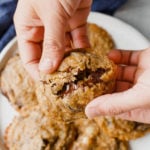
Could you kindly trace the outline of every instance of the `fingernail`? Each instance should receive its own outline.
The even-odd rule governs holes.
[[[85,109],[85,113],[89,119],[91,119],[95,117],[100,115],[100,114],[97,110],[97,108],[93,107],[89,107]]]
[[[51,70],[53,66],[53,64],[50,58],[45,58],[40,62],[39,67],[39,68],[42,72],[43,71]]]

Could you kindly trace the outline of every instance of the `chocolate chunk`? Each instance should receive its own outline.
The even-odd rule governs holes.
[[[90,77],[91,75],[91,79],[92,81],[91,82],[95,83],[93,84],[100,82],[101,81],[100,78],[106,71],[104,68],[99,68],[95,71],[92,71]]]
[[[62,97],[65,95],[70,93],[77,89],[79,87],[81,87],[81,85],[78,85],[79,81],[84,81],[84,80],[86,81],[82,84],[83,88],[84,86],[88,86],[90,87],[94,84],[101,82],[101,81],[100,77],[107,71],[103,68],[99,68],[95,71],[91,71],[90,69],[86,68],[87,69],[80,71],[82,70],[79,70],[77,75],[75,75],[76,80],[73,82],[66,83],[64,84],[62,89],[61,90],[56,92],[55,94]]]
[[[71,82],[69,83],[65,83],[62,89],[63,90],[58,91],[57,94],[58,95],[62,96],[68,94],[77,89],[77,84],[73,83],[75,82]]]
[[[48,84],[48,82],[46,81],[41,80],[40,82],[42,82],[44,84]]]

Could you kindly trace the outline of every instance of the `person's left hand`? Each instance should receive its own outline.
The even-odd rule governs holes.
[[[109,56],[117,65],[118,63],[118,72],[116,85],[115,89],[115,93],[103,95],[90,102],[87,106],[85,110],[86,114],[89,118],[93,118],[97,116],[103,116],[108,115],[123,119],[142,122],[146,123],[150,123],[150,47],[149,49],[140,51],[127,51],[115,50],[111,52],[110,52]]]

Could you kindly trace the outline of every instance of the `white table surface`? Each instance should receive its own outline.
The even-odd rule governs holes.
[[[146,37],[147,37],[148,40],[150,40],[150,0],[128,0],[122,7],[118,9],[114,16],[126,22],[131,25],[137,29]]]
[[[121,8],[117,10],[114,16],[121,19],[122,20],[126,22],[131,25],[137,29],[146,37],[150,40],[150,0],[128,0],[127,3],[124,4]]]

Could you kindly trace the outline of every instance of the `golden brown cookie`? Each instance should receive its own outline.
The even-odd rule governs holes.
[[[113,117],[100,117],[95,119],[98,124],[103,132],[111,137],[117,138],[123,140],[128,140],[135,139],[139,137],[143,136],[147,133],[150,132],[150,126],[149,124],[139,123],[137,122],[124,120],[112,118]]]
[[[98,125],[93,121],[83,119],[78,120],[73,123],[66,123],[61,121],[55,120],[43,114],[40,110],[40,108],[36,107],[29,111],[24,112],[23,111],[21,116],[16,117],[6,131],[5,139],[7,147],[11,150],[127,150],[128,148],[128,143],[119,140],[114,138],[111,138],[103,134],[100,130]]]
[[[115,138],[112,138],[108,136],[102,132],[97,124],[97,123],[92,120],[84,119],[78,119],[80,120],[76,120],[74,124],[77,129],[77,134],[78,132],[76,139],[73,144],[71,148],[73,150],[128,150],[128,143],[124,141],[121,141]]]
[[[99,26],[95,24],[89,23],[88,22],[87,29],[88,36],[91,46],[92,49],[86,49],[90,52],[99,56],[104,55],[106,55],[110,50],[115,48],[115,45],[111,36],[106,30]]]
[[[38,88],[37,92],[38,100],[42,108],[46,114],[51,113],[53,108],[56,114],[52,114],[59,118],[66,120],[71,120],[79,118],[84,116],[84,109],[87,104],[94,98],[103,94],[112,92],[114,88],[115,79],[116,75],[116,67],[113,62],[109,60],[106,56],[97,56],[89,53],[83,52],[72,52],[67,56],[65,57],[57,71],[52,74],[42,74],[40,84],[36,87]]]
[[[27,112],[25,112],[20,116],[16,117],[13,121],[11,125],[7,128],[6,132],[5,137],[6,144],[9,150],[68,150],[70,146],[75,139],[77,134],[73,125],[71,124],[67,124],[64,122],[57,121],[46,116],[41,112],[39,108],[36,108],[31,111]]]
[[[1,73],[0,82],[0,87],[3,94],[7,97],[10,102],[15,108],[15,109],[19,110],[25,107],[24,106],[28,107],[31,106],[38,104],[37,103],[35,91],[35,87],[34,82],[28,74],[22,65],[20,57],[17,55],[16,55],[9,59],[9,60]]]

